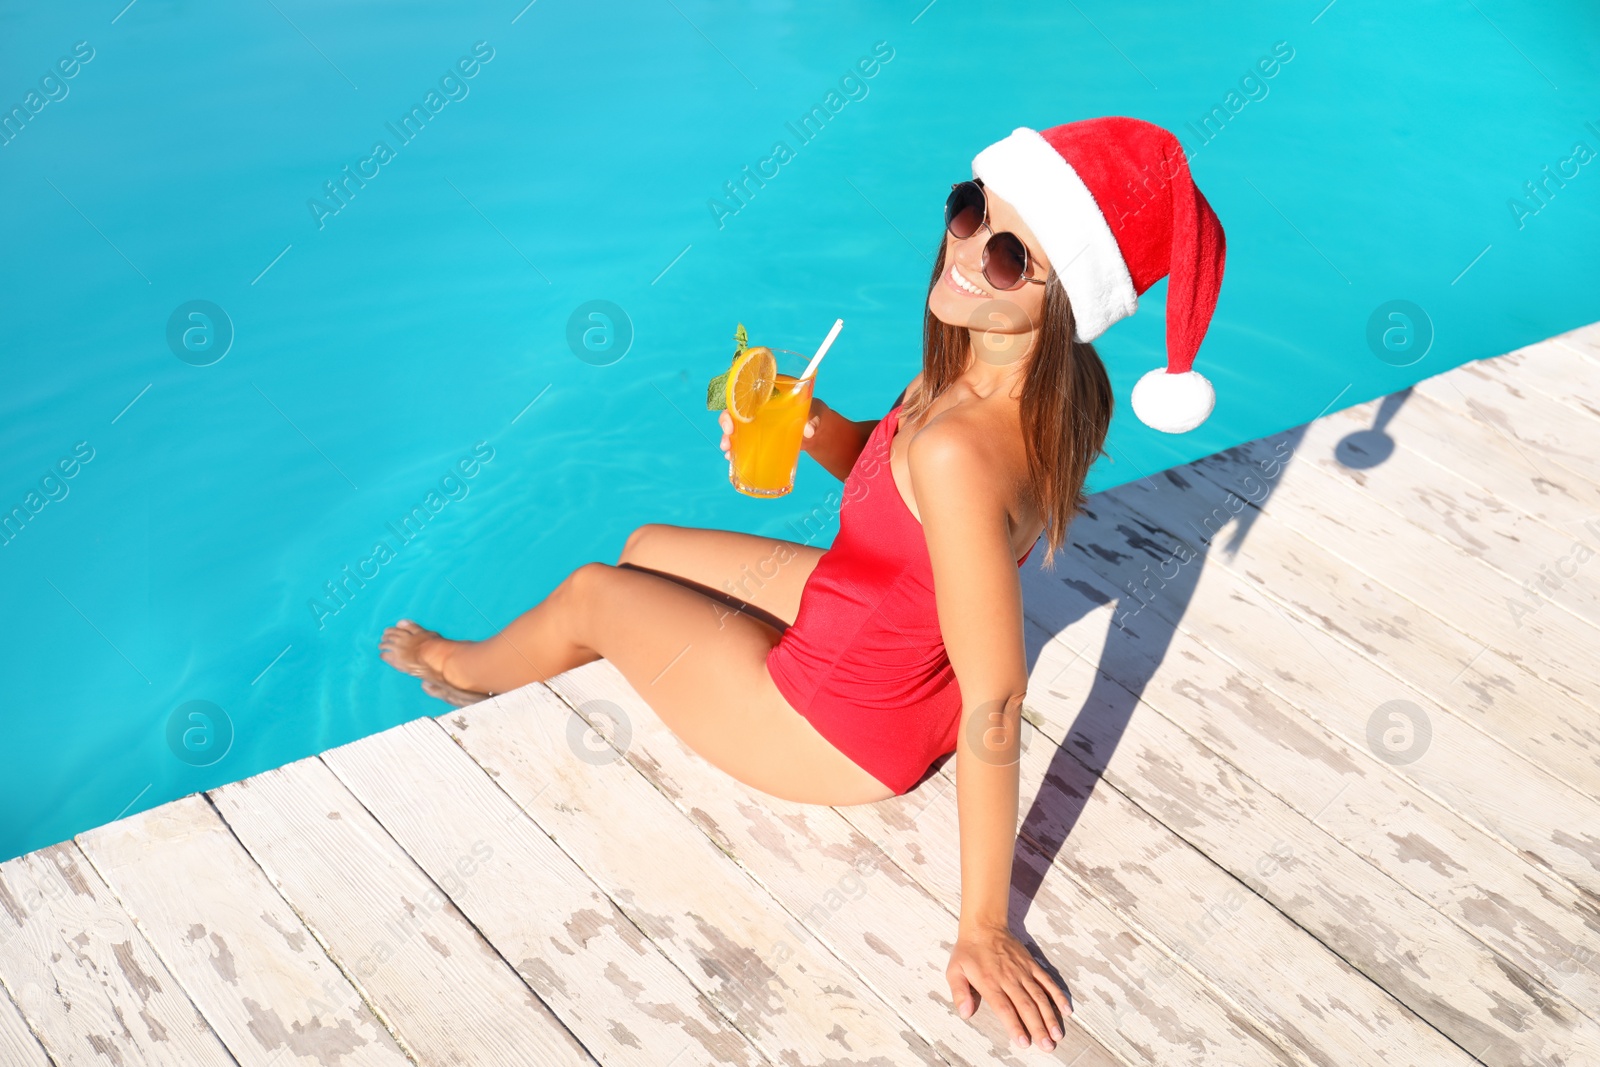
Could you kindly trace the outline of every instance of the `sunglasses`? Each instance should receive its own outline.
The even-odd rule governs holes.
[[[974,179],[953,184],[945,209],[947,231],[958,240],[973,236],[980,229],[989,229],[991,234],[982,251],[981,264],[984,278],[999,290],[1015,290],[1024,283],[1045,284],[1045,280],[1029,274],[1030,257],[1026,246],[1013,232],[994,233],[988,222],[987,202],[981,179]]]

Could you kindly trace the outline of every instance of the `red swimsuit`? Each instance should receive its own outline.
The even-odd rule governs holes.
[[[923,529],[900,494],[888,462],[901,408],[898,404],[876,426],[845,482],[838,534],[805,583],[796,617],[766,658],[767,669],[781,695],[833,745],[895,793],[902,794],[918,783],[937,759],[955,750],[962,701],[938,623],[931,564]]]

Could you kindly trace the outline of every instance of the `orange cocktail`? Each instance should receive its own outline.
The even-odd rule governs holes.
[[[777,497],[791,492],[803,437],[803,428],[809,416],[815,376],[802,382],[798,380],[808,361],[804,355],[784,350],[772,350],[778,370],[770,394],[756,406],[748,421],[735,417],[730,438],[730,482],[739,492],[758,497]]]

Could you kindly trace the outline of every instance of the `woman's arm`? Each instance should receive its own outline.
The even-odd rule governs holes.
[[[847,419],[818,398],[813,396],[808,422],[803,432],[802,447],[825,469],[842,482],[846,480],[868,439],[882,418],[860,421]],[[724,410],[718,419],[723,432],[721,447],[725,455],[730,451],[731,416]],[[920,372],[894,402],[899,405],[921,378]]]
[[[879,420],[858,421],[847,419],[818,398],[813,397],[810,416],[802,446],[816,461],[840,481],[845,481]]]
[[[1052,1007],[1064,1018],[1071,1010],[1064,994],[1008,929],[1008,908],[1019,799],[1021,705],[1027,682],[1020,583],[1008,536],[1004,483],[993,476],[994,462],[955,427],[941,423],[918,432],[907,449],[912,486],[931,558],[940,630],[963,697],[956,763],[961,879],[961,901],[957,940],[947,971],[954,1003],[964,1018],[977,1009],[974,989],[1006,1023],[1015,1041],[1027,1044],[1027,1034],[1048,1051],[1063,1033]]]
[[[818,399],[814,397],[807,435],[802,445],[819,464],[841,481],[845,481],[874,429],[882,418],[862,421],[848,420]],[[891,407],[898,406],[921,379],[920,371],[902,392]]]

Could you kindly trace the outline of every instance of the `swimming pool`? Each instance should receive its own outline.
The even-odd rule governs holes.
[[[0,769],[0,859],[47,845],[93,825],[320,751],[441,707],[376,657],[380,628],[405,614],[462,637],[491,633],[586,560],[613,560],[629,529],[652,520],[830,541],[829,476],[804,462],[794,495],[757,502],[731,490],[702,393],[742,320],[757,341],[804,349],[845,318],[817,391],[854,418],[883,411],[917,368],[921,309],[945,192],[978,150],[1013,129],[1108,113],[1135,114],[1173,129],[1229,235],[1228,276],[1197,366],[1217,384],[1218,410],[1200,431],[1164,439],[1126,411],[1127,388],[1163,357],[1162,285],[1098,343],[1122,403],[1092,489],[1109,487],[1600,317],[1591,263],[1600,232],[1600,165],[1575,160],[1576,141],[1600,152],[1600,13],[1577,2],[1532,11],[1501,0],[1377,9],[1354,2],[1238,6],[1225,18],[1181,4],[1012,5],[1000,12],[952,0],[734,12],[699,3],[335,6],[276,0],[213,10],[167,0],[0,14],[0,189],[6,209],[0,341],[6,356],[0,508],[13,515],[0,554],[11,668]]]

